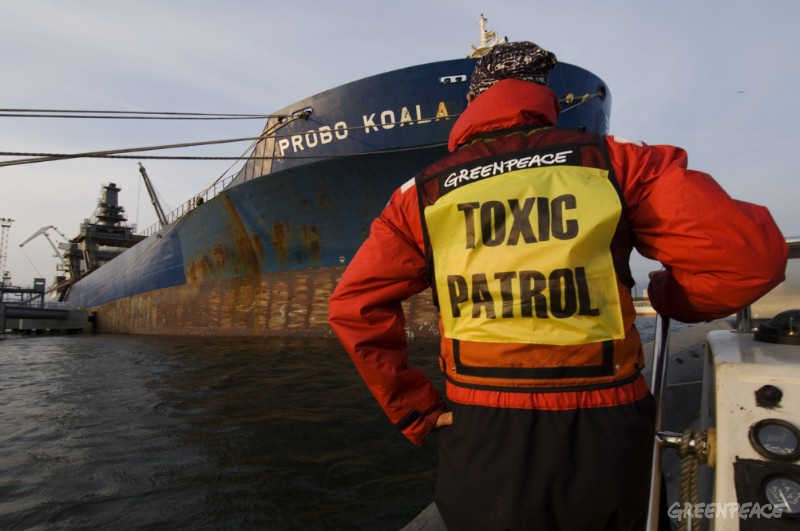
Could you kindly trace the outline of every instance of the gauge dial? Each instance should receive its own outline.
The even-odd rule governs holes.
[[[792,518],[800,517],[800,483],[795,479],[791,477],[783,475],[778,475],[767,478],[763,485],[763,494],[768,503],[772,504],[775,509],[781,511],[784,516]]]
[[[750,430],[750,441],[754,448],[764,457],[784,461],[792,461],[800,459],[800,430],[791,423],[778,419],[764,419],[753,425]]]

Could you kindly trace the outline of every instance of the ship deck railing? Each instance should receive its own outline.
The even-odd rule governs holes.
[[[217,181],[213,185],[186,201],[177,208],[166,215],[166,225],[170,225],[203,203],[217,196],[232,182],[236,175],[234,174]],[[154,235],[165,227],[160,222],[156,222],[138,233],[139,235],[147,237]]]
[[[71,309],[70,304],[63,302],[51,301],[47,301],[41,304],[37,301],[9,300],[3,300],[2,303],[7,306],[12,306],[16,308],[30,308],[50,310],[67,310]]]

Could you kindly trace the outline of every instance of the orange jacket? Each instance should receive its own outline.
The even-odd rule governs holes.
[[[731,199],[709,175],[688,169],[686,152],[673,146],[652,146],[606,137],[606,145],[626,206],[626,213],[639,253],[663,264],[665,269],[653,277],[648,290],[655,309],[665,315],[688,323],[726,316],[747,305],[782,281],[788,250],[784,239],[766,208]],[[428,288],[420,212],[413,178],[395,192],[380,217],[373,222],[370,235],[348,266],[330,301],[330,323],[389,419],[415,444],[420,444],[446,406],[424,372],[408,364],[406,335],[401,301]],[[449,144],[452,152],[478,135],[519,126],[554,125],[558,112],[558,102],[550,89],[522,81],[508,80],[496,84],[471,103],[452,129]],[[606,390],[530,393],[525,400],[506,401],[511,393],[465,390],[447,383],[451,399],[474,404],[541,408],[594,407],[635,400],[647,392],[641,378],[627,385]],[[624,312],[633,316],[632,307]]]

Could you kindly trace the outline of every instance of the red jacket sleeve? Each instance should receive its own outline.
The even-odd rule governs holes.
[[[624,195],[631,227],[635,235],[637,250],[644,256],[662,263],[665,269],[652,277],[648,290],[652,305],[659,313],[684,322],[696,322],[728,316],[751,303],[783,281],[788,251],[785,239],[765,207],[732,199],[708,174],[687,169],[687,154],[679,148],[670,146],[651,146],[624,142],[608,137],[607,142],[613,166]]]
[[[439,414],[445,411],[444,401],[423,371],[409,365],[405,323],[401,302],[428,287],[426,276],[420,224],[415,189],[403,187],[394,193],[389,204],[373,223],[369,237],[354,256],[333,293],[329,305],[329,321],[369,388],[389,418],[409,440],[419,446],[433,427]]]

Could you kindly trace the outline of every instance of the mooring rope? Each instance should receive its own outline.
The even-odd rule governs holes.
[[[690,512],[679,519],[678,531],[696,531],[700,529],[700,515],[694,510],[699,504],[698,480],[699,476],[699,465],[705,463],[707,457],[705,433],[688,430],[683,435],[678,450],[678,454],[681,459],[680,500],[681,508],[690,508]]]

